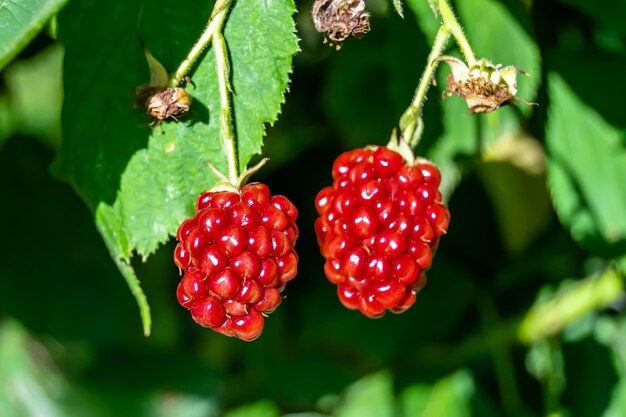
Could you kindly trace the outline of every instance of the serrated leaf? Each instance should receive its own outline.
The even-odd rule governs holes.
[[[548,123],[546,133],[546,140],[548,152],[548,186],[558,215],[562,223],[569,228],[575,240],[591,249],[608,256],[615,256],[626,252],[626,188],[623,183],[626,176],[626,144],[623,134],[605,122],[595,111],[584,104],[558,75],[551,73],[549,77],[550,108],[548,112]]]
[[[394,8],[400,17],[404,18],[402,0],[392,0]]]
[[[435,16],[438,16],[439,14],[439,4],[437,0],[428,0],[429,7],[430,7]]]
[[[65,4],[68,0],[3,0],[0,4],[0,70],[27,45],[41,30],[51,17],[57,13]]]
[[[153,55],[169,70],[175,70],[202,31],[211,11],[211,3],[198,7],[193,1],[185,4],[172,0],[160,0],[139,6],[119,0],[103,4],[94,0],[72,3],[61,16],[59,34],[66,47],[65,97],[63,127],[64,143],[55,167],[58,174],[71,181],[90,206],[96,210],[98,226],[114,256],[128,264],[129,256],[136,250],[144,259],[173,234],[181,221],[191,215],[195,197],[219,181],[207,167],[208,161],[225,172],[227,163],[219,138],[219,121],[220,107],[214,56],[209,48],[190,75],[194,83],[187,88],[194,100],[190,113],[179,123],[169,122],[151,130],[142,110],[132,110],[132,93],[135,87],[149,80],[148,68],[138,42],[141,37]],[[298,50],[292,15],[296,10],[292,0],[278,0],[271,2],[235,2],[225,25],[225,35],[231,61],[233,94],[232,98],[240,165],[243,169],[252,156],[260,151],[266,123],[273,123],[277,118],[287,87],[293,54]],[[90,36],[81,35],[88,27]]]

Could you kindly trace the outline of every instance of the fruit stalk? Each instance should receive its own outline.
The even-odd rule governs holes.
[[[413,149],[419,142],[423,128],[423,124],[421,114],[422,107],[426,97],[426,94],[434,76],[438,63],[437,59],[441,56],[447,42],[451,34],[443,24],[437,32],[431,51],[427,59],[427,64],[421,77],[413,99],[410,105],[401,117],[400,122],[401,136]]]
[[[230,79],[230,68],[226,43],[220,29],[214,36],[212,44],[216,58],[216,65],[220,97],[220,137],[223,148],[227,156],[229,171],[228,177],[231,184],[238,185],[239,175],[239,170],[236,138],[233,131],[232,112],[230,101],[230,94],[231,90]]]
[[[170,87],[177,87],[183,78],[194,64],[211,41],[216,32],[221,32],[225,19],[234,0],[217,0],[214,6],[213,10],[206,28],[178,68],[170,80]]]
[[[468,64],[473,64],[476,60],[472,49],[454,13],[446,0],[439,0],[437,9],[441,14],[443,21],[435,37],[431,51],[428,57],[426,66],[422,74],[413,99],[411,103],[400,119],[400,123],[401,137],[413,148],[418,144],[422,134],[423,128],[421,113],[428,89],[435,74],[438,62],[450,36],[454,37]]]
[[[473,65],[476,61],[474,53],[470,44],[465,35],[463,30],[450,6],[446,0],[439,0],[438,5],[443,21],[443,26],[455,39],[463,55],[468,66]]]

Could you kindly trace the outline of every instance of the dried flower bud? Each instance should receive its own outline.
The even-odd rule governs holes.
[[[178,120],[177,118],[187,113],[190,107],[192,100],[191,96],[184,88],[176,87],[168,87],[157,92],[147,98],[145,102],[146,112],[148,115],[156,118],[158,122],[160,122],[168,118],[173,118],[174,120]]]
[[[151,78],[149,83],[141,85],[135,88],[134,92],[135,102],[135,107],[146,107],[146,115],[156,118],[156,122],[159,123],[168,118],[176,120],[188,112],[192,101],[190,94],[184,88],[174,87],[168,87],[169,77],[163,65],[149,52],[144,43],[141,40],[140,43],[148,64]],[[187,76],[186,79],[187,85],[191,82]]]
[[[459,59],[448,56],[439,58],[451,66],[452,73],[447,77],[448,85],[443,97],[455,94],[465,99],[470,111],[474,113],[491,112],[508,103],[516,97],[517,89],[516,77],[518,72],[524,72],[516,67],[510,66],[503,68],[500,64],[496,65],[483,58],[477,61],[469,67]]]
[[[350,37],[358,37],[362,36],[370,30],[369,15],[365,8],[365,4],[363,0],[316,0],[313,6],[312,12],[312,16],[315,27],[318,32],[325,33],[327,37],[323,38],[325,43],[330,39],[330,45],[335,45],[338,50],[341,46],[339,43]]]

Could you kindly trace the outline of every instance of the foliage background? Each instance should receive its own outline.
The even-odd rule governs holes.
[[[137,306],[94,223],[98,202],[114,205],[120,178],[132,158],[151,154],[156,139],[211,137],[211,127],[201,121],[212,115],[211,93],[196,92],[198,114],[180,124],[167,124],[161,136],[152,134],[142,113],[128,108],[125,93],[148,78],[142,55],[129,47],[142,35],[168,68],[176,66],[198,34],[212,7],[164,1],[142,6],[141,25],[131,18],[135,5],[121,1],[103,3],[98,13],[89,14],[90,0],[70,0],[56,20],[62,45],[42,23],[27,33],[0,31],[4,46],[16,39],[27,46],[15,57],[5,54],[0,80],[0,215],[4,235],[0,271],[0,416],[309,416],[522,416],[559,415],[616,417],[626,415],[626,322],[621,278],[626,250],[626,147],[622,99],[626,89],[620,78],[626,63],[625,4],[608,1],[465,0],[454,5],[476,52],[503,64],[516,64],[533,75],[519,78],[520,96],[539,105],[506,107],[492,115],[471,116],[458,98],[439,99],[447,69],[439,68],[438,87],[431,89],[425,109],[425,135],[418,151],[438,162],[444,174],[453,219],[416,305],[404,314],[372,321],[342,308],[325,277],[313,231],[315,194],[330,181],[331,162],[342,151],[369,144],[384,144],[410,100],[419,79],[437,23],[425,0],[408,0],[401,20],[388,2],[371,0],[372,30],[363,40],[347,41],[339,53],[324,45],[309,19],[310,2],[297,1],[296,25],[300,40],[282,112],[263,140],[263,153],[272,160],[255,178],[290,198],[300,209],[300,272],[285,292],[287,298],[268,320],[262,337],[250,344],[227,338],[196,326],[174,298],[179,275],[171,260],[173,244],[143,238],[126,247],[125,259],[131,261],[152,309],[152,336],[143,337]],[[245,18],[240,28],[227,35],[233,54],[233,68],[255,68],[264,57],[289,56],[296,51],[288,41],[290,20],[278,21],[275,47],[251,56],[251,62],[232,45],[246,45]],[[194,186],[215,180],[208,172],[198,173],[199,163],[191,152],[178,164],[181,194],[172,209],[181,220],[193,202]],[[272,108],[281,100],[286,60],[272,79],[252,71],[241,79],[256,96],[272,98],[251,108]],[[6,29],[21,4],[53,15],[65,2],[9,1],[0,5],[0,28]],[[68,158],[68,150],[92,147],[94,141],[113,150],[111,163]],[[261,146],[260,122],[273,120],[272,109],[251,121],[247,154],[250,158]],[[196,85],[210,85],[211,64],[208,57],[193,77]],[[106,109],[122,109],[123,117],[101,122]],[[197,146],[200,153],[220,155],[215,142]],[[84,167],[102,169],[97,186],[84,186],[94,175]],[[159,187],[141,182],[131,185],[158,196]],[[251,20],[266,15],[258,9],[245,17]],[[163,209],[144,205],[149,216]],[[150,258],[130,257],[130,248]]]

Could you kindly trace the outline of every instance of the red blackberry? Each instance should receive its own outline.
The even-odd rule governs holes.
[[[333,185],[320,190],[316,198],[316,208],[320,216],[315,223],[315,230],[322,254],[326,260],[324,271],[329,281],[337,285],[338,298],[348,309],[358,309],[369,318],[381,317],[388,309],[396,313],[403,312],[413,304],[417,293],[426,283],[425,271],[430,267],[433,253],[440,236],[446,232],[450,217],[449,211],[442,203],[442,196],[438,189],[441,179],[437,166],[421,158],[413,162],[406,162],[400,154],[385,147],[367,147],[344,153],[337,158],[332,169]]]
[[[251,183],[242,187],[239,193],[231,191],[207,192],[200,195],[196,202],[195,216],[182,222],[177,233],[178,244],[174,253],[175,264],[185,272],[177,290],[177,297],[180,304],[190,310],[193,319],[199,324],[229,336],[234,336],[247,341],[255,339],[263,330],[264,316],[274,310],[282,300],[280,293],[285,287],[285,283],[296,276],[298,259],[294,247],[298,234],[296,223],[297,208],[284,196],[271,196],[268,187],[259,183]]]

